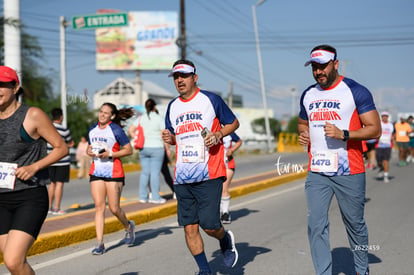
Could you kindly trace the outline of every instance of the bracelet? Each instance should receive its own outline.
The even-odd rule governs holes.
[[[221,128],[219,131],[222,136],[221,138],[225,137],[224,136],[223,131],[222,133]]]
[[[107,158],[112,159],[113,154],[112,150],[109,150],[109,157]]]

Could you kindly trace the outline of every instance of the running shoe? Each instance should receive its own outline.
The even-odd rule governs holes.
[[[235,241],[233,233],[229,230],[228,231],[227,229],[226,234],[228,234],[228,238],[230,239],[230,246],[226,248],[223,252],[224,260],[223,258],[224,264],[228,267],[234,267],[236,264],[238,260],[238,252],[235,245]]]
[[[228,212],[224,213],[221,216],[221,220],[223,224],[230,224],[231,222],[231,218],[230,213],[226,213]]]
[[[129,246],[133,246],[135,242],[135,225],[134,221],[131,220],[127,223],[129,223],[129,227],[128,230],[125,230],[125,235],[124,242]]]
[[[162,204],[166,203],[166,199],[162,198],[158,199],[160,200],[154,200],[150,199],[149,202],[149,203],[158,204]]]
[[[105,253],[105,247],[103,243],[101,244],[100,244],[93,249],[92,251],[92,255],[101,255]]]
[[[66,214],[66,212],[60,209],[54,209],[56,210],[52,210],[52,214],[55,215],[62,215]]]
[[[399,161],[398,166],[403,167],[407,165],[408,164],[404,161]]]
[[[384,183],[389,183],[389,179],[388,176],[384,176]]]

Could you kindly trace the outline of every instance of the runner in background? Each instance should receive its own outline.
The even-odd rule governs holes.
[[[135,237],[135,224],[133,220],[128,220],[124,211],[120,205],[120,201],[123,188],[125,184],[125,176],[122,164],[121,158],[132,154],[132,147],[128,138],[122,127],[122,122],[133,116],[132,108],[123,108],[118,110],[114,104],[108,102],[101,105],[98,115],[98,121],[89,129],[88,138],[89,145],[88,150],[88,155],[94,159],[89,172],[90,178],[91,193],[95,206],[95,222],[97,243],[96,247],[92,250],[92,255],[101,255],[105,253],[104,236],[106,201],[108,202],[108,207],[111,212],[123,226],[125,230],[124,242],[130,246],[134,245]]]
[[[414,125],[413,116],[410,115],[407,120],[407,121],[410,125],[411,129],[411,131],[409,134],[409,139],[410,137],[409,144],[409,151],[407,159],[407,163],[411,162],[414,163]]]
[[[389,120],[389,113],[385,111],[381,113],[381,125],[382,133],[379,139],[376,150],[376,158],[379,168],[378,178],[383,179],[385,183],[389,183],[389,162],[391,158],[392,148],[393,144],[392,143],[394,136],[394,128],[393,124]]]
[[[229,135],[223,138],[224,150],[224,155],[226,166],[227,175],[226,180],[223,184],[223,189],[222,193],[220,209],[221,215],[221,221],[225,224],[231,224],[231,217],[229,209],[230,205],[230,198],[231,200],[229,189],[235,170],[235,161],[233,156],[234,152],[238,150],[242,144],[242,140],[240,138],[237,134],[233,132]],[[235,143],[233,147],[233,142]]]
[[[409,143],[410,139],[409,135],[411,132],[411,128],[410,124],[408,124],[405,118],[401,116],[400,118],[400,122],[395,123],[394,127],[395,129],[395,138],[397,145],[399,149],[399,161],[398,166],[406,166],[407,164],[406,160],[409,153]]]

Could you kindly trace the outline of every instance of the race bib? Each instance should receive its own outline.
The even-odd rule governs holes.
[[[380,144],[390,144],[391,142],[391,136],[387,135],[389,136],[381,136],[380,140],[379,141]]]
[[[312,172],[337,172],[338,168],[338,153],[336,153],[328,151],[320,151],[318,152],[312,152],[311,169]]]
[[[182,161],[184,163],[203,163],[205,160],[205,151],[204,144],[186,144],[180,146],[181,150],[180,152]]]
[[[406,136],[407,134],[407,132],[405,131],[399,131],[399,135],[402,136]]]
[[[16,163],[12,163],[0,162],[0,188],[14,189],[15,181],[15,172],[18,166]]]

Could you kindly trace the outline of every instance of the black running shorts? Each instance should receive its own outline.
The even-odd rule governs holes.
[[[47,215],[49,207],[47,187],[43,186],[39,187],[10,192],[0,193],[0,235],[6,234],[11,230],[17,230],[25,232],[31,235],[35,239],[36,239],[40,231],[42,225]]]
[[[50,166],[48,167],[50,179],[51,182],[61,182],[65,183],[69,182],[70,176],[70,165],[66,165],[62,166]]]

